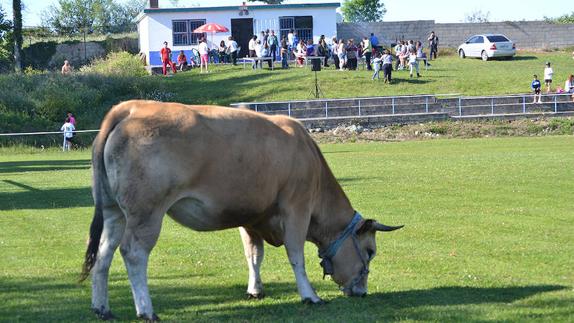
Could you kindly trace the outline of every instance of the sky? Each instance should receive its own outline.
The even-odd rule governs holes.
[[[439,23],[449,23],[462,22],[468,14],[478,11],[489,14],[489,21],[524,20],[540,20],[546,17],[556,17],[568,13],[574,12],[574,2],[561,0],[482,0],[478,1],[450,0],[383,0],[387,12],[382,20],[386,21],[419,20],[434,20]],[[23,18],[25,26],[36,26],[42,24],[42,14],[50,5],[59,2],[55,0],[22,0],[25,7]],[[240,5],[243,0],[179,0],[179,6],[215,6]],[[338,2],[335,0],[288,0],[283,3],[303,3]],[[0,0],[0,5],[7,13],[11,17],[12,0]],[[159,7],[172,7],[172,0],[159,0]]]

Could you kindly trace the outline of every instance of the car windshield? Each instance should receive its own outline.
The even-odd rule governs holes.
[[[508,40],[505,36],[499,35],[493,35],[491,36],[487,36],[487,39],[491,42],[509,42],[509,38]]]

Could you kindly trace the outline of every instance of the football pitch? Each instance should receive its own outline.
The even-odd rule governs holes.
[[[574,315],[574,136],[569,136],[432,140],[385,143],[356,143],[321,145],[324,155],[355,208],[365,216],[390,225],[405,224],[402,230],[377,235],[377,257],[371,262],[368,297],[364,298],[346,298],[328,278],[323,280],[316,247],[308,242],[306,246],[306,266],[310,281],[327,304],[315,307],[301,304],[292,271],[284,249],[267,245],[262,274],[266,297],[262,300],[246,300],[247,268],[237,229],[204,233],[194,232],[166,217],[158,243],[150,257],[148,276],[155,311],[163,321],[363,322],[382,321],[452,321],[573,322]],[[92,215],[90,152],[0,148],[0,321],[76,321],[97,320],[90,310],[91,287],[89,282],[77,283]],[[134,320],[136,316],[126,271],[118,251],[110,271],[110,307],[119,320]]]

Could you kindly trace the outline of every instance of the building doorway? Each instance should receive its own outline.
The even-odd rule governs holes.
[[[238,57],[243,57],[247,56],[248,52],[248,46],[249,42],[253,35],[253,18],[243,18],[241,19],[231,19],[231,30],[232,36],[241,48]]]

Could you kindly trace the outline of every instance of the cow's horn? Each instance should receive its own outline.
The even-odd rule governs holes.
[[[377,231],[386,231],[384,232],[393,231],[401,228],[405,225],[395,226],[389,226],[379,223],[375,223],[374,225],[374,229]]]

